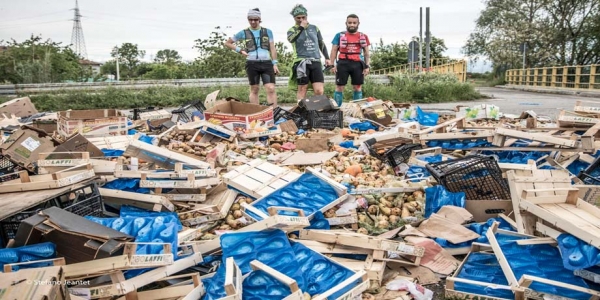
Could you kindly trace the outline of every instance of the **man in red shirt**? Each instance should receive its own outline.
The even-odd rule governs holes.
[[[330,57],[332,62],[338,60],[336,65],[333,69],[336,75],[336,90],[334,94],[334,99],[340,107],[343,101],[343,91],[348,80],[351,76],[351,83],[353,87],[353,100],[362,99],[363,97],[361,87],[364,82],[364,76],[369,75],[369,63],[370,59],[369,50],[370,43],[367,35],[358,31],[358,27],[360,23],[358,16],[354,14],[351,14],[347,17],[346,24],[347,31],[336,34],[331,44],[333,44]]]

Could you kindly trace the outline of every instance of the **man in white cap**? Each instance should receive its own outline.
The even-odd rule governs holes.
[[[275,75],[279,73],[277,65],[277,54],[274,42],[273,34],[271,30],[260,26],[261,20],[261,13],[258,8],[250,9],[247,15],[250,27],[240,31],[225,42],[225,46],[245,56],[246,56],[246,70],[250,86],[250,92],[249,99],[251,103],[259,104],[259,100],[258,96],[259,90],[259,86],[261,79],[266,90],[268,103],[277,106],[277,96],[275,90]],[[243,48],[235,45],[234,42],[242,41]]]

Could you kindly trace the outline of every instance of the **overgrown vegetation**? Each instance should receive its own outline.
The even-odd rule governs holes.
[[[71,109],[117,108],[122,109],[151,106],[168,107],[175,107],[192,100],[204,99],[207,94],[216,90],[220,90],[220,97],[233,97],[244,101],[248,99],[248,86],[208,87],[201,88],[195,87],[173,87],[163,86],[136,90],[119,89],[112,87],[100,90],[81,90],[75,91],[67,90],[29,96],[40,111],[53,111]],[[454,76],[442,74],[416,74],[391,77],[391,84],[376,84],[368,81],[363,87],[364,95],[395,102],[430,103],[480,99],[485,97],[478,93],[471,84],[459,82]],[[296,93],[286,87],[277,87],[278,103],[295,103]],[[335,87],[333,84],[325,84],[325,95],[332,95]],[[345,99],[352,99],[351,87],[347,87],[345,91]],[[266,96],[262,88],[259,96],[262,102],[266,101]]]

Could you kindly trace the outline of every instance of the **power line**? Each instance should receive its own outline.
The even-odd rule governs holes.
[[[44,16],[53,15],[55,14],[68,12],[68,10],[61,10],[59,11],[58,11],[47,13],[37,15],[33,16],[26,17],[20,18],[11,19],[5,20],[7,19],[2,20],[0,23],[4,23],[16,21],[29,19],[33,19]]]

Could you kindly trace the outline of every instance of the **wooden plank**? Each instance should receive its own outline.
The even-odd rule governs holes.
[[[292,278],[264,264],[257,260],[250,261],[250,267],[254,270],[260,270],[268,274],[283,284],[287,285],[292,294],[284,298],[288,300],[304,300],[303,294],[298,285],[296,281]]]
[[[461,117],[455,118],[450,120],[422,130],[417,133],[418,134],[420,135],[428,133],[434,131],[438,129],[443,128],[461,121],[465,119],[465,115]]]
[[[495,133],[500,135],[523,139],[553,144],[572,148],[576,146],[576,141],[559,138],[544,134],[523,132],[522,131],[514,130],[503,128],[496,128]],[[493,144],[497,146],[502,147],[502,145]]]
[[[84,165],[89,169],[83,170],[72,171],[69,168],[58,173],[43,175],[26,176],[19,179],[4,182],[0,183],[0,193],[7,193],[31,191],[37,190],[54,189],[81,182],[93,178],[95,175],[94,171],[89,163],[88,165]],[[76,166],[75,168],[79,168],[83,166]],[[11,174],[1,175],[6,176]],[[21,173],[20,176],[24,176]]]
[[[474,139],[490,137],[494,136],[494,130],[479,130],[481,131],[466,132],[444,133],[440,133],[424,134],[419,136],[420,141],[437,140],[463,139]]]
[[[136,157],[148,162],[152,162],[161,167],[167,169],[173,169],[174,165],[179,162],[191,166],[199,168],[206,168],[211,166],[208,163],[179,153],[175,152],[156,146],[148,144],[138,140],[132,140],[126,150],[123,156]]]
[[[497,227],[498,223],[496,221],[493,226],[489,228],[485,235],[488,239],[488,241],[493,250],[495,255],[508,282],[511,287],[518,287],[519,283],[510,266],[504,254],[501,249],[499,244],[495,236],[495,232],[494,232]]]
[[[520,207],[528,211],[553,225],[554,226],[567,232],[600,249],[600,229],[592,224],[600,224],[600,220],[597,218],[588,221],[586,220],[581,220],[575,221],[580,218],[574,215],[568,211],[563,209],[557,212],[568,214],[567,217],[563,215],[557,215],[553,211],[549,211],[547,207],[541,207],[528,201],[521,201]],[[580,226],[583,225],[587,225],[584,223],[589,223],[589,226]]]
[[[175,206],[167,198],[157,195],[143,194],[118,190],[103,188],[99,188],[99,191],[105,202],[120,205],[124,204],[155,211],[175,211]]]
[[[337,299],[354,299],[362,294],[369,286],[369,282],[365,271],[359,271],[350,277],[327,291],[312,298],[312,300],[326,300],[333,294],[339,291],[352,284],[357,280],[362,279],[362,283],[356,286],[346,293]]]
[[[585,288],[578,286],[557,281],[540,277],[528,275],[523,275],[520,281],[525,281],[529,283],[537,282],[546,284],[554,286],[572,290],[588,294],[596,297],[600,297],[600,291]],[[527,287],[529,286],[524,286]]]

